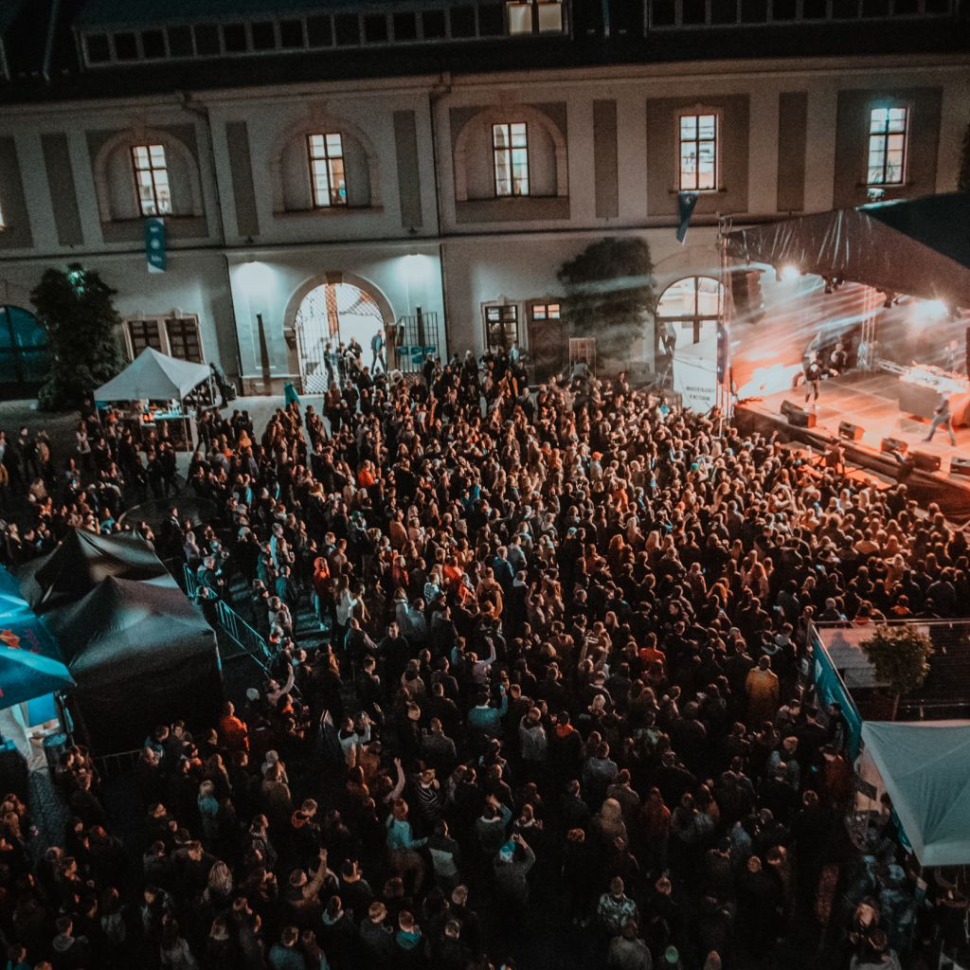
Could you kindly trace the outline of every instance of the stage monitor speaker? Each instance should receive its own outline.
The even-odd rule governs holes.
[[[838,429],[840,437],[846,439],[853,441],[860,441],[864,434],[864,429],[860,426],[851,423],[847,421],[841,421]]]
[[[815,428],[817,423],[817,416],[815,412],[806,410],[801,408],[794,407],[787,412],[787,418],[789,425],[801,428]]]
[[[897,452],[905,455],[908,451],[908,443],[900,439],[890,438],[885,438],[881,440],[880,451],[885,454]]]
[[[955,476],[966,477],[970,478],[970,459],[956,456],[951,459],[950,470],[950,474]]]
[[[799,410],[798,405],[794,404],[786,399],[782,403],[780,407],[780,412],[783,416],[787,416],[794,411]]]
[[[916,468],[923,471],[934,472],[939,471],[941,466],[941,460],[939,455],[932,453],[914,450],[912,457]]]

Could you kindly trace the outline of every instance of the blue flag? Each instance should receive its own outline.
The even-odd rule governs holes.
[[[145,244],[148,269],[149,273],[161,273],[166,271],[167,264],[165,223],[162,218],[153,217],[145,220]]]
[[[699,197],[698,193],[694,192],[678,192],[678,206],[679,226],[677,232],[677,238],[679,242],[683,243],[685,239],[691,218]]]

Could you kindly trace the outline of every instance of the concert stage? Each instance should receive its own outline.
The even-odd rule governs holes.
[[[892,455],[879,452],[882,438],[892,438],[905,442],[911,455],[914,451],[940,456],[941,466],[937,473],[915,468],[905,481],[912,497],[922,504],[937,502],[948,517],[959,522],[970,520],[970,477],[951,474],[951,460],[956,456],[970,461],[970,427],[955,427],[956,447],[951,446],[945,430],[939,428],[932,442],[924,442],[929,429],[929,421],[900,412],[897,394],[898,376],[883,372],[855,372],[821,382],[815,429],[801,428],[789,423],[781,408],[785,401],[803,408],[805,391],[801,384],[795,389],[740,401],[735,407],[735,422],[742,431],[780,432],[784,440],[797,441],[823,451],[839,433],[839,423],[845,421],[863,428],[863,437],[858,441],[842,439],[846,461],[892,479],[897,478],[901,467]]]

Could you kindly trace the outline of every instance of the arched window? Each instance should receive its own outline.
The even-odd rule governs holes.
[[[99,148],[93,163],[95,187],[103,223],[131,220],[153,215],[202,216],[204,211],[201,184],[197,163],[189,148],[180,140],[167,131],[141,128],[120,132],[108,140]]]
[[[8,390],[22,393],[26,385],[37,387],[48,377],[50,363],[47,332],[31,312],[19,306],[0,306],[0,391],[6,398]]]
[[[348,120],[315,111],[307,116],[279,133],[272,148],[270,162],[274,212],[280,214],[291,212],[330,212],[356,208],[381,208],[377,151],[363,130]]]
[[[686,334],[690,333],[690,343],[700,343],[705,322],[715,327],[723,313],[723,287],[714,277],[694,276],[681,279],[668,286],[661,296],[656,314],[658,335],[663,341],[666,352],[670,353],[677,342],[686,342]]]

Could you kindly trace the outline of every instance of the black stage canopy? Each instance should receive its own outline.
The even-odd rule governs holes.
[[[952,193],[909,200],[891,201],[804,216],[733,232],[727,235],[727,253],[744,262],[795,266],[800,271],[833,279],[865,284],[887,293],[910,295],[931,300],[939,300],[952,307],[970,308],[970,193]]]

